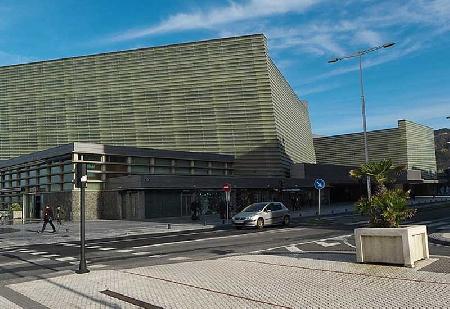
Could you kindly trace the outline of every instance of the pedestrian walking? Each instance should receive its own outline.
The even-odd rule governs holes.
[[[46,226],[48,222],[51,226],[53,230],[52,233],[55,233],[56,231],[54,224],[52,223],[53,217],[53,212],[52,208],[48,205],[47,205],[44,210],[43,215],[44,219],[44,223],[40,232],[39,230],[38,233],[43,233],[46,227]]]
[[[56,220],[59,225],[62,225],[62,219],[64,216],[64,212],[59,204],[56,209]]]

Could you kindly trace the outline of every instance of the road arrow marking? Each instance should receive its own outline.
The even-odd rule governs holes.
[[[339,242],[329,242],[331,243],[320,241],[317,241],[313,242],[324,247],[331,247],[336,246],[340,244]]]

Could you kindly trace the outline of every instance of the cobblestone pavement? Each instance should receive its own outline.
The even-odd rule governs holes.
[[[137,304],[151,308],[343,308],[384,308],[388,307],[403,308],[447,308],[450,301],[450,275],[401,267],[359,264],[337,258],[320,260],[308,258],[298,255],[285,256],[256,254],[230,257],[213,260],[185,262],[123,270],[100,270],[82,275],[76,274],[9,285],[11,289],[49,308],[138,308]]]
[[[20,309],[23,308],[19,306],[5,298],[1,296],[0,297],[0,308],[16,309]]]

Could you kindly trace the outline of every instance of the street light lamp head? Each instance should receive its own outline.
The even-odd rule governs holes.
[[[386,43],[381,46],[384,48],[388,48],[393,46],[397,43],[393,42],[388,42],[390,43]]]
[[[339,58],[333,58],[335,59],[331,59],[327,62],[330,63],[334,63],[340,60]]]

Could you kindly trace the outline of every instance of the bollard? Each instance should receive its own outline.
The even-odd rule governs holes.
[[[347,209],[345,209],[345,214],[347,211]]]
[[[203,222],[203,225],[206,226],[207,224],[206,218]]]
[[[223,224],[225,224],[225,220],[223,218],[222,223]]]
[[[170,222],[167,226],[168,229],[171,229],[171,225]]]
[[[299,213],[299,217],[303,216],[301,215],[303,214]]]
[[[318,214],[317,210],[315,213],[316,217]]]

